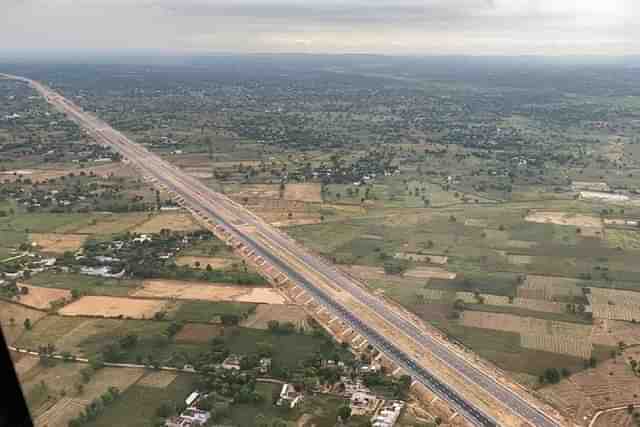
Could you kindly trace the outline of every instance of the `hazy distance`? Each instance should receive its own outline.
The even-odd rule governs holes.
[[[266,53],[367,53],[413,55],[633,55],[640,54],[640,8],[634,0],[597,1],[537,0],[288,0],[82,0],[4,0],[0,23],[0,56],[10,56],[49,53],[56,51],[126,51],[149,50],[177,53],[261,52]]]

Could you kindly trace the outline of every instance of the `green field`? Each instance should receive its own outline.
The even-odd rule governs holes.
[[[57,316],[53,315],[49,315],[36,322],[32,329],[23,333],[16,343],[18,347],[33,349],[37,349],[41,345],[54,344],[59,346],[61,339],[75,329],[86,320],[82,318]]]
[[[33,276],[30,281],[31,284],[38,286],[65,289],[79,289],[83,294],[90,295],[126,296],[140,285],[140,281],[136,280],[122,279],[113,279],[84,275],[80,274],[66,273],[44,272]]]
[[[498,313],[504,313],[511,314],[523,317],[529,317],[547,320],[570,322],[585,324],[591,324],[593,320],[570,313],[553,313],[529,310],[521,307],[503,306],[498,306],[486,304],[465,304],[465,310],[471,310]]]
[[[260,414],[270,421],[276,418],[286,421],[289,427],[294,427],[297,419],[304,414],[308,414],[310,417],[307,422],[317,427],[335,427],[338,417],[338,408],[348,403],[345,399],[333,396],[309,395],[296,409],[283,408],[273,405],[273,395],[279,393],[281,386],[272,384],[258,383],[255,390],[265,398],[262,403],[254,405],[241,404],[232,406],[230,417],[231,424],[238,427],[254,427],[256,417]],[[370,417],[354,417],[341,425],[345,427],[366,427]]]
[[[94,217],[93,215],[89,214],[72,213],[60,214],[34,213],[20,213],[22,214],[0,218],[0,229],[17,231],[38,232],[52,232],[63,227],[71,227],[69,226],[79,227],[90,224]]]
[[[195,376],[181,374],[167,388],[160,388],[134,385],[125,391],[116,402],[106,408],[103,413],[94,420],[84,425],[90,427],[111,427],[116,426],[139,427],[151,427],[157,419],[156,412],[164,402],[171,403],[179,406],[184,404],[184,400],[194,389]]]
[[[482,357],[490,360],[502,369],[513,372],[521,372],[536,376],[543,374],[546,368],[566,368],[573,372],[584,370],[584,360],[577,357],[547,352],[521,348],[519,334],[514,333],[476,328],[450,324],[444,328],[448,335],[472,349]],[[610,357],[610,349],[596,346],[594,350],[594,355],[597,359],[602,360]]]
[[[289,422],[292,427],[294,422],[301,414],[300,409],[290,410],[286,408],[279,407],[274,404],[274,392],[276,395],[280,392],[281,386],[277,384],[261,383],[257,383],[255,391],[262,396],[263,401],[258,404],[237,404],[232,406],[230,411],[229,420],[232,425],[239,427],[254,427],[256,418],[260,413],[269,421],[278,418]]]
[[[271,344],[273,347],[273,360],[274,366],[293,368],[297,367],[300,361],[313,355],[318,352],[323,352],[330,351],[336,347],[334,343],[323,337],[319,337],[295,333],[287,335],[274,334],[267,330],[262,330],[247,328],[233,328],[230,332],[225,334],[225,344],[233,353],[244,354],[256,352],[256,343],[262,342]],[[350,357],[350,353],[340,350],[336,350],[345,357]]]
[[[240,317],[247,315],[257,307],[257,304],[246,303],[226,302],[192,301],[182,301],[178,303],[178,307],[168,315],[175,320],[194,322],[210,322],[215,320],[219,320],[220,316],[228,314],[236,315]]]

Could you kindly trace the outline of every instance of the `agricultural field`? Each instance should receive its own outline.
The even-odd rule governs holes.
[[[119,425],[137,427],[145,427],[149,425],[149,421],[155,419],[158,408],[166,401],[176,405],[183,404],[184,400],[194,389],[194,381],[195,377],[187,374],[180,375],[164,388],[156,385],[142,385],[150,382],[147,377],[155,373],[148,373],[139,382],[129,387],[117,401],[110,406],[97,418],[86,425],[93,427],[109,427]]]
[[[256,307],[255,312],[250,315],[242,322],[242,326],[261,329],[268,329],[269,321],[292,322],[298,330],[308,328],[307,321],[309,315],[302,307],[294,305],[281,305],[261,304]]]
[[[192,256],[181,256],[176,259],[176,264],[180,266],[184,265],[189,266],[196,268],[200,268],[205,269],[208,265],[213,269],[224,269],[230,267],[234,262],[234,260],[228,258],[216,257]]]
[[[24,323],[27,318],[33,325],[39,320],[46,316],[45,312],[33,309],[20,305],[0,300],[0,325],[5,338],[9,344],[14,343],[25,330]]]
[[[30,284],[40,287],[47,287],[70,290],[77,289],[83,294],[88,295],[123,296],[127,296],[141,286],[141,282],[137,280],[124,279],[122,280],[68,273],[43,272],[32,277],[29,281]]]
[[[274,289],[265,287],[236,286],[226,285],[218,285],[210,283],[186,282],[166,280],[148,280],[143,282],[142,288],[132,293],[132,296],[138,297],[159,298],[169,299],[169,298],[193,300],[216,301],[228,301],[250,303],[283,304],[285,299]]]
[[[52,303],[59,302],[66,302],[71,299],[71,293],[69,290],[63,289],[50,288],[20,284],[19,286],[28,289],[28,293],[14,297],[16,301],[27,306],[39,309],[47,309],[52,308]]]
[[[131,318],[138,319],[152,318],[155,314],[166,309],[168,302],[160,300],[151,300],[102,296],[84,296],[79,299],[67,305],[58,311],[59,315],[70,316],[86,316],[109,317]]]
[[[100,397],[104,393],[111,387],[117,387],[120,392],[124,392],[143,375],[143,370],[139,369],[129,369],[125,371],[121,369],[108,367],[98,370],[92,377],[87,384],[83,384],[82,393],[80,393],[72,387],[83,382],[79,377],[73,379],[69,378],[68,382],[73,381],[73,386],[69,385],[68,390],[74,390],[67,393],[44,411],[40,408],[36,410],[38,414],[35,420],[35,426],[62,427],[66,427],[71,419],[77,417],[84,408],[87,402]],[[37,376],[46,378],[46,374],[38,372]]]
[[[139,233],[159,233],[161,230],[166,229],[173,231],[193,231],[201,229],[201,228],[188,213],[161,213],[161,214],[150,216],[150,218],[137,224],[132,231]]]
[[[341,62],[328,57],[319,65],[286,62],[282,67],[257,61],[252,73],[241,63],[203,63],[188,69],[155,65],[152,72],[136,65],[26,68],[152,151],[256,213],[381,296],[405,308],[458,343],[505,371],[513,380],[538,391],[582,425],[599,409],[640,402],[637,378],[631,366],[640,337],[640,210],[637,76],[615,67],[550,67],[495,66],[488,80],[485,63],[452,64],[364,58]],[[193,218],[145,181],[116,153],[97,144],[26,88],[4,80],[0,82],[0,271],[3,281],[0,320],[8,341],[33,350],[49,344],[81,356],[107,356],[127,362],[195,363],[219,341],[228,352],[254,355],[257,347],[273,349],[274,366],[293,370],[315,354],[334,351],[308,320],[308,313],[268,286],[219,240],[208,238]],[[189,375],[145,372],[121,382],[123,397],[87,426],[152,425],[163,401],[181,402],[195,382]],[[75,363],[43,367],[31,358],[15,356],[40,424],[65,425],[84,399],[55,387],[72,390],[78,375]],[[228,421],[237,426],[253,426],[258,414],[285,419],[290,426],[335,426],[340,399],[309,396],[301,408],[286,414],[271,405],[276,386],[259,384],[260,403],[234,405]],[[633,425],[629,413],[606,413],[595,425]],[[86,384],[85,394],[93,397],[101,388]],[[153,241],[133,242],[138,234],[153,235]],[[293,330],[279,333],[273,323]],[[49,384],[57,374],[61,384]]]
[[[82,234],[74,234],[66,233],[68,234],[56,233],[32,233],[29,237],[30,241],[34,244],[41,250],[46,253],[61,254],[67,251],[75,251],[79,249],[87,238],[87,236]]]
[[[249,316],[258,307],[264,306],[269,307],[273,306],[266,304],[259,304],[236,302],[218,302],[194,300],[181,300],[173,303],[175,304],[167,315],[169,317],[178,321],[199,322],[209,323],[220,321],[221,316],[226,315],[233,315],[242,318]],[[279,307],[282,305],[276,305],[272,307]]]
[[[62,229],[66,232],[71,232],[81,234],[102,236],[119,233],[131,230],[148,220],[149,214],[142,212],[134,213],[104,214],[96,216],[88,225],[77,227],[66,227]]]

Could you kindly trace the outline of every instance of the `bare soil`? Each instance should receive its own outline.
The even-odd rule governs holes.
[[[186,342],[205,343],[209,342],[212,338],[219,337],[224,328],[216,325],[198,324],[186,324],[175,337],[177,342],[186,341]]]
[[[67,251],[77,251],[82,245],[88,236],[80,234],[39,233],[32,233],[30,236],[30,240],[38,245],[39,248],[44,252],[48,252],[57,254],[61,254]]]
[[[84,296],[78,300],[62,308],[58,313],[67,316],[93,316],[114,317],[147,318],[151,318],[156,313],[165,308],[167,302],[159,300],[150,300],[101,296]]]
[[[174,231],[194,231],[202,228],[195,222],[190,214],[186,213],[164,213],[155,216],[135,228],[134,231],[138,233],[157,233],[164,229],[168,229]]]
[[[284,194],[284,198],[288,200],[298,200],[308,202],[322,202],[321,187],[320,183],[295,183],[291,184],[286,184]]]
[[[586,215],[555,211],[535,211],[526,216],[525,220],[530,222],[543,223],[549,223],[559,225],[570,225],[578,227],[589,227],[602,229],[603,224],[601,219],[597,217]]]
[[[284,304],[284,299],[275,289],[264,287],[236,286],[228,285],[220,285],[203,282],[175,281],[171,280],[145,280],[141,289],[134,292],[133,296],[144,297],[189,299],[213,301],[228,301],[258,303],[275,304]]]
[[[25,287],[29,289],[28,294],[16,296],[16,300],[21,303],[38,309],[49,309],[51,302],[64,299],[67,300],[71,298],[71,294],[70,290],[62,289],[37,287],[37,286],[28,285],[20,283],[18,287]]]

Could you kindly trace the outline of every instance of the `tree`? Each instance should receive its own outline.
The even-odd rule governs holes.
[[[268,329],[272,332],[276,332],[279,328],[279,322],[276,320],[272,320],[268,321]]]
[[[560,374],[557,369],[553,368],[549,368],[544,371],[544,377],[546,381],[547,382],[551,384],[555,384],[559,382],[560,380]]]
[[[228,326],[234,326],[238,324],[240,320],[239,316],[234,314],[223,314],[220,319],[223,325]]]
[[[32,324],[30,319],[28,318],[27,317],[24,321],[24,328],[27,330],[31,330],[32,328]]]
[[[340,418],[340,419],[344,421],[348,419],[351,415],[351,409],[349,406],[343,405],[338,410],[338,415]]]
[[[128,349],[133,347],[137,344],[138,340],[138,336],[136,334],[130,333],[125,336],[125,337],[121,338],[119,342],[121,347],[124,349]]]
[[[88,361],[90,367],[94,370],[98,370],[104,367],[104,361],[102,357],[101,356],[98,356],[94,357],[90,357]]]

